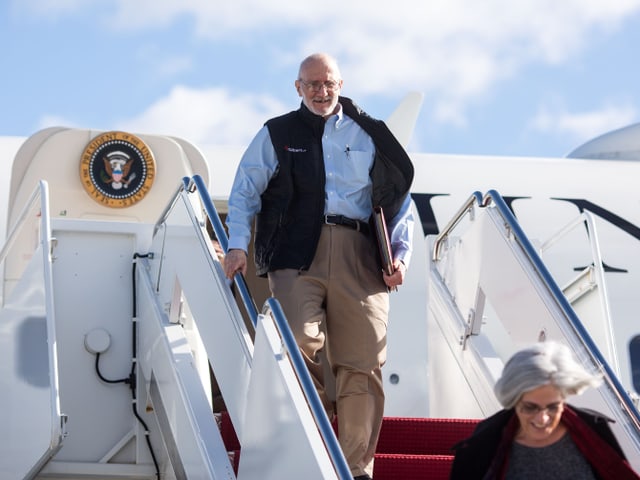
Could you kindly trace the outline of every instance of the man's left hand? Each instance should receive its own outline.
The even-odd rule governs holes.
[[[390,288],[394,288],[400,285],[402,285],[407,268],[403,262],[399,260],[394,260],[393,264],[394,268],[394,272],[391,276],[383,272],[383,278],[386,285]]]

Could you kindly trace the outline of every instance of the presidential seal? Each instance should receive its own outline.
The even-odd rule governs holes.
[[[83,186],[89,195],[99,203],[108,207],[119,208],[132,206],[144,198],[151,188],[155,175],[155,161],[152,153],[148,146],[137,136],[123,132],[114,131],[104,133],[91,140],[82,153],[80,168],[80,175]]]

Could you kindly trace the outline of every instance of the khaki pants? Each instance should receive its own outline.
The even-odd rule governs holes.
[[[325,392],[323,370],[318,353],[323,349],[335,378],[339,441],[353,476],[373,473],[373,459],[383,417],[384,403],[381,369],[386,359],[386,338],[389,302],[387,290],[376,260],[377,248],[374,242],[361,233],[347,227],[324,225],[313,262],[308,271],[286,269],[269,273],[269,286],[274,297],[280,302],[330,419],[333,413],[333,407]]]

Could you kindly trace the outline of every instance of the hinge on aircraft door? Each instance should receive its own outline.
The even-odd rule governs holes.
[[[54,249],[57,247],[58,241],[56,237],[51,237],[50,244],[50,257],[52,262],[54,262],[56,258],[54,255]]]
[[[475,310],[471,307],[468,314],[467,321],[460,343],[463,351],[464,349],[465,351],[468,338],[473,334],[473,326],[475,319]]]

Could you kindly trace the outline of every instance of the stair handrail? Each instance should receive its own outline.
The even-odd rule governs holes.
[[[604,274],[604,267],[596,225],[594,213],[585,208],[577,217],[549,238],[538,247],[538,251],[542,254],[575,228],[582,224],[586,227],[590,248],[597,286],[600,294],[601,310],[604,321],[608,327],[608,333],[610,340],[614,338],[611,312]],[[614,342],[610,341],[609,347],[611,351],[612,361],[616,371],[620,372],[617,350]]]
[[[39,236],[34,253],[39,246],[42,250],[43,259],[44,307],[46,319],[46,345],[50,387],[49,398],[51,409],[52,422],[50,426],[47,450],[41,455],[24,475],[23,479],[34,479],[63,445],[63,441],[67,434],[66,427],[67,416],[60,412],[58,358],[55,325],[55,309],[52,291],[53,277],[51,256],[55,240],[51,235],[51,225],[49,191],[47,180],[40,180],[29,197],[6,238],[5,244],[0,251],[0,263],[4,262],[14,244],[25,227],[27,220],[32,212],[37,212],[39,229],[37,233]],[[5,294],[5,279],[3,274],[2,299],[2,305],[6,301]],[[25,275],[23,270],[19,276]]]
[[[333,464],[341,480],[349,480],[353,478],[340,447],[313,382],[279,302],[274,298],[268,298],[265,302],[263,309],[264,314],[271,314],[291,360],[292,365],[310,409]],[[228,252],[228,236],[203,180],[199,175],[194,175],[191,182],[187,188],[194,186],[197,190],[206,213],[210,220],[215,234],[224,252]],[[234,280],[245,306],[254,326],[257,326],[258,312],[242,274],[235,274]]]
[[[0,252],[0,264],[4,261],[17,237],[30,211],[32,211],[34,206],[36,205],[36,201],[40,199],[44,188],[47,188],[41,182],[34,190],[28,199],[7,236],[4,244]]]
[[[210,221],[217,240],[226,255],[228,251],[228,236],[213,202],[209,195],[204,181],[200,175],[194,175],[192,178],[192,183],[198,191],[202,204]],[[254,327],[257,325],[258,310],[244,278],[241,273],[237,273],[234,277],[234,281],[248,315]]]
[[[291,363],[313,415],[333,464],[341,480],[349,480],[353,478],[345,458],[321,401],[319,395],[290,328],[280,304],[274,297],[266,299],[262,313],[266,315],[271,314],[290,359]]]
[[[633,402],[590,336],[580,321],[565,295],[561,291],[524,232],[513,214],[500,194],[495,190],[489,190],[482,199],[481,206],[486,207],[493,203],[505,224],[512,232],[515,241],[519,244],[531,265],[543,282],[545,286],[563,312],[566,318],[579,337],[596,367],[603,372],[604,381],[613,391],[625,412],[634,425],[638,433],[640,433],[640,416]]]
[[[158,219],[154,225],[153,236],[155,236],[158,231],[161,227],[166,221],[166,220],[178,201],[180,197],[181,192],[186,190],[188,191],[191,180],[189,177],[183,177],[181,182],[176,189],[170,200],[160,214]]]
[[[482,194],[478,191],[474,191],[464,204],[461,206],[451,219],[438,235],[434,241],[432,259],[434,262],[438,261],[441,246],[444,240],[448,237],[450,233],[468,213],[472,214],[474,205],[481,206],[483,201]]]

